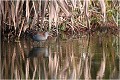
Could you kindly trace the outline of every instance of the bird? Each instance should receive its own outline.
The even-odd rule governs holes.
[[[48,36],[50,36],[52,35],[48,32],[38,32],[34,31],[29,33],[31,38],[32,38],[33,41],[37,41],[38,42],[47,40]]]

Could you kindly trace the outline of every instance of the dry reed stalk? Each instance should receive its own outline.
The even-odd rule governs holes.
[[[16,18],[15,13],[15,7],[14,2],[11,2],[11,12],[10,10],[12,19],[14,26],[15,31],[16,33],[17,24],[16,20],[15,16]]]
[[[24,49],[22,46],[22,45],[19,41],[18,46],[19,50],[20,48],[21,55],[23,60],[25,61],[25,54],[23,49]]]
[[[18,38],[20,38],[21,33],[24,26],[25,19],[22,20],[22,23],[19,31]],[[24,28],[25,29],[25,28]],[[25,30],[24,30],[25,31]]]
[[[14,76],[15,63],[16,52],[16,48],[14,46],[12,58],[12,61],[11,66],[12,64],[11,69],[11,77],[13,80]]]
[[[29,21],[30,14],[29,9],[29,0],[26,0],[26,16],[27,24]]]
[[[15,79],[20,79],[21,78],[19,72],[20,71],[16,68],[18,67],[15,67]]]
[[[16,79],[21,79],[21,74],[22,76],[21,72],[22,74],[22,69],[20,68],[23,68],[22,64],[21,55],[17,54],[20,56],[16,56],[15,67],[15,73],[14,71],[15,75],[14,73]],[[21,48],[20,50],[17,50],[16,53],[22,53]],[[19,49],[19,44],[17,42],[16,47],[18,49]]]
[[[83,69],[82,63],[82,59],[80,58],[79,62],[77,66],[78,66],[77,71],[77,75],[79,80],[82,74],[82,67]]]
[[[1,9],[2,11],[1,7],[2,5],[0,0],[0,6],[1,4],[0,9],[0,15],[2,15]],[[2,20],[2,16],[0,16],[0,25],[0,27],[2,23],[1,22],[2,22],[1,18]],[[1,32],[1,28],[0,30]]]
[[[106,20],[106,8],[104,0],[99,0],[102,12],[103,16],[104,21],[103,19],[104,23]]]
[[[58,0],[57,2],[60,7],[62,10],[66,15],[66,16],[70,16],[71,15],[69,11],[68,12],[69,9],[66,2],[64,1],[66,0],[59,0],[61,1]]]
[[[54,24],[57,29],[57,35],[58,33],[58,22],[59,14],[58,14],[60,10],[59,5],[58,7],[57,1],[54,1],[54,5],[53,3],[55,11],[53,12],[54,14],[53,21],[54,19]],[[50,17],[49,18],[50,20]],[[51,24],[50,23],[50,25],[51,25]],[[51,28],[50,27],[50,29],[51,29]]]
[[[37,8],[36,4],[37,5],[34,1],[33,3],[34,15],[32,22],[30,26],[31,29],[37,22],[37,18],[38,18],[38,22],[39,22],[39,18],[38,13],[39,15]],[[32,13],[31,12],[31,14],[32,14]],[[27,27],[26,26],[26,28],[27,28]]]
[[[89,6],[90,0],[84,0],[84,5],[83,3],[85,15],[87,21],[86,24],[89,29],[90,29],[90,25],[89,14],[88,9],[89,11]]]
[[[73,68],[71,72],[71,76],[70,79],[76,79],[76,68],[77,70],[76,64],[74,52],[74,46],[72,41],[71,46],[71,52],[70,50],[71,54],[71,58],[70,56],[71,64],[72,68]]]
[[[58,57],[56,56],[54,61],[55,63],[55,72],[54,70],[55,74],[54,72],[55,77],[57,77],[57,76],[59,69],[60,62],[59,61],[59,55]],[[57,79],[58,78],[56,78],[56,79]]]
[[[38,79],[40,80],[41,78],[41,65],[38,65],[38,69],[39,67],[38,72]]]
[[[48,65],[50,70],[49,71],[49,75],[52,74],[53,74],[53,70],[52,59],[52,54],[50,52],[49,59],[49,65]]]
[[[36,59],[33,60],[34,69],[32,79],[33,80],[35,79],[36,72],[37,68]]]
[[[28,80],[29,76],[29,66],[30,62],[29,64],[29,59],[27,59],[26,63],[26,67],[25,65],[26,69],[25,73],[26,71],[25,75],[25,79]]]
[[[77,6],[77,0],[71,0],[73,8],[73,11]]]
[[[43,60],[43,65],[44,71],[45,79],[48,79],[48,74],[46,69],[45,60]]]
[[[91,79],[90,69],[89,60],[88,62],[88,58],[87,56],[85,60],[85,64],[84,67],[85,65],[84,72],[84,76],[85,80],[87,80]]]
[[[103,79],[105,71],[105,66],[106,68],[105,64],[106,66],[106,60],[104,48],[103,49],[103,54],[102,52],[103,56],[103,60],[101,60],[101,64],[99,69],[97,73],[96,79]]]
[[[5,77],[9,77],[5,75],[9,75],[8,74],[7,68],[8,70],[7,59],[5,55],[3,62],[1,71],[3,72],[1,72],[4,77],[3,76],[3,80]],[[4,74],[4,72],[5,72],[5,73]]]
[[[41,6],[40,10],[41,8],[40,16],[42,17],[41,21],[42,23],[41,24],[43,25],[44,20],[46,11],[46,9],[49,3],[49,0],[44,0],[46,1],[41,0],[40,4],[41,2],[40,6]],[[51,1],[50,0],[50,2],[51,2]],[[44,26],[42,26],[42,27],[43,27]]]
[[[52,22],[55,16],[55,12],[56,13],[54,5],[55,5],[54,1],[52,1],[50,2],[49,13],[49,27],[51,30],[52,24]]]

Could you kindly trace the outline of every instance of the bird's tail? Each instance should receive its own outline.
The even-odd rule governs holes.
[[[26,30],[26,34],[31,37],[33,37],[33,35],[34,35],[38,32],[35,30]]]

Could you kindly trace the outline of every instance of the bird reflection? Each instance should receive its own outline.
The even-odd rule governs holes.
[[[33,47],[30,51],[28,57],[29,58],[39,57],[43,56],[44,57],[48,57],[49,56],[48,52],[48,48],[42,47]]]

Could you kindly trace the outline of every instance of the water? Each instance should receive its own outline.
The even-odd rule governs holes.
[[[76,39],[71,38],[69,39],[66,38],[64,39],[53,38],[44,42],[39,43],[33,42],[30,40],[20,40],[20,42],[14,42],[2,41],[1,52],[1,78],[4,79],[88,79],[119,79],[120,77],[119,69],[120,67],[119,62],[120,64],[120,54],[119,49],[120,51],[119,44],[119,38],[111,35],[104,35],[100,36],[94,35],[96,36],[88,37],[84,37]]]

